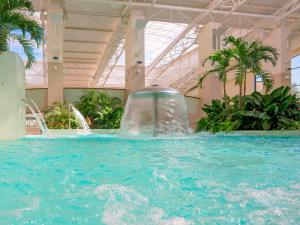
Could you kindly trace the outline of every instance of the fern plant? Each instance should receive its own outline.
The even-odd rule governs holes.
[[[30,17],[34,11],[33,6],[30,0],[1,0],[0,3],[0,53],[5,51],[9,51],[9,43],[12,41],[18,41],[22,46],[27,57],[27,61],[26,68],[30,68],[35,60],[34,49],[35,44],[38,48],[43,40],[44,34],[44,30],[40,24]],[[19,30],[20,32],[15,32]]]

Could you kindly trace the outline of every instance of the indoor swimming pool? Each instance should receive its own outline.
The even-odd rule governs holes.
[[[90,136],[55,138],[29,137],[15,141],[0,141],[0,224],[54,224],[58,225],[77,224],[106,224],[110,225],[141,224],[175,225],[198,224],[300,224],[300,137],[197,136],[175,139],[146,139],[132,140],[106,135],[92,135]]]

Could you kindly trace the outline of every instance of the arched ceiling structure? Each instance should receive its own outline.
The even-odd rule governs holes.
[[[107,86],[121,88],[124,84],[124,76],[119,74],[121,72],[113,71],[120,61],[121,52],[116,52],[121,41],[124,37],[124,26],[126,26],[126,19],[130,14],[132,10],[140,10],[145,16],[145,20],[159,22],[149,22],[145,34],[151,38],[146,39],[146,64],[153,68],[158,68],[176,58],[169,57],[176,46],[190,32],[189,28],[205,24],[209,22],[219,22],[227,33],[233,33],[237,30],[245,30],[253,32],[260,30],[268,31],[285,22],[291,29],[292,35],[299,35],[300,29],[300,0],[294,0],[172,0],[33,0],[36,10],[40,12],[43,23],[47,26],[47,12],[49,8],[49,2],[60,5],[64,13],[63,57],[64,73],[64,86],[69,87],[87,87],[91,77],[106,70],[110,71],[107,81]],[[187,50],[184,48],[177,48],[177,52]],[[166,22],[175,24],[171,28]],[[112,59],[116,59],[114,63],[110,63]],[[110,64],[111,68],[107,69]]]

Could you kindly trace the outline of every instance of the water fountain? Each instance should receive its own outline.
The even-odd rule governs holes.
[[[121,123],[121,135],[129,136],[148,137],[152,137],[172,135],[186,135],[191,133],[191,130],[189,126],[185,100],[183,95],[177,90],[169,88],[165,88],[155,85],[136,91],[130,94],[127,101],[124,114]]]
[[[71,104],[69,105],[70,109],[69,110],[73,112],[76,118],[80,123],[80,126],[83,130],[82,134],[87,135],[87,134],[91,134],[91,131],[89,126],[84,117],[79,110],[74,107],[75,106]],[[69,126],[70,128],[70,125]]]
[[[69,129],[67,130],[59,130],[57,131],[48,129],[45,121],[44,118],[37,105],[32,99],[28,98],[27,98],[25,106],[28,108],[35,119],[38,126],[41,131],[41,134],[47,136],[55,136],[72,134],[79,135],[87,135],[92,133],[89,126],[83,116],[78,109],[77,109],[71,104],[69,104]],[[70,120],[71,113],[73,113],[80,126],[80,129],[71,129]],[[75,131],[75,133],[73,132],[70,133],[70,131]]]
[[[36,120],[39,127],[41,131],[42,135],[46,135],[46,137],[49,133],[46,123],[38,107],[35,102],[31,99],[28,99],[31,101],[26,101],[29,103],[26,103],[27,108],[28,108]]]

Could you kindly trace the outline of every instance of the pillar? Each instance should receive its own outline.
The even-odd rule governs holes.
[[[277,49],[279,54],[279,58],[275,67],[273,67],[270,63],[266,64],[264,68],[269,72],[272,74],[273,82],[273,89],[277,88],[281,86],[291,86],[291,74],[289,70],[288,69],[290,66],[289,45],[289,34],[290,34],[288,26],[282,25],[282,26],[275,29],[265,38],[264,43],[272,46]]]
[[[200,75],[211,69],[211,64],[207,63],[202,67],[204,61],[208,56],[219,48],[219,42],[218,44],[219,38],[217,32],[220,27],[220,23],[208,23],[205,27],[200,30],[198,35],[199,51],[199,63],[200,67],[199,72]],[[209,75],[204,81],[202,87],[198,89],[198,93],[200,100],[196,116],[197,118],[196,120],[200,118],[206,116],[202,109],[205,104],[210,104],[213,99],[220,99],[222,96],[222,83],[219,81],[217,76]]]
[[[49,4],[48,12],[47,29],[47,33],[48,65],[48,106],[52,105],[55,102],[63,102],[63,35],[64,27],[63,14],[63,10],[60,3],[53,1],[49,0],[48,4]]]
[[[125,77],[125,87],[128,95],[131,92],[145,87],[145,46],[144,31],[146,23],[144,17],[143,12],[139,11],[133,11],[128,21],[128,24],[126,28],[125,39],[125,68],[126,72]]]

